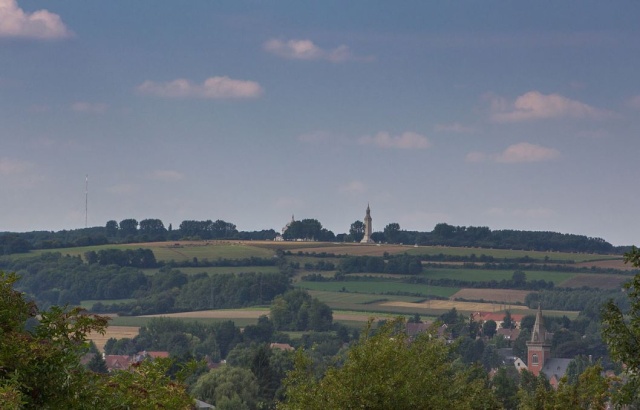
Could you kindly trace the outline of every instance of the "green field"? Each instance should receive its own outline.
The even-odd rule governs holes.
[[[469,269],[459,268],[454,269],[440,268],[425,268],[421,275],[426,278],[431,279],[451,279],[467,281],[485,282],[492,281],[510,280],[513,274],[513,270],[501,270]],[[551,281],[557,285],[575,276],[577,273],[550,271],[525,271],[527,281],[534,280],[540,280]]]
[[[89,251],[99,251],[103,249],[136,249],[140,248],[151,249],[158,261],[184,261],[193,260],[193,258],[215,260],[219,258],[224,259],[240,259],[254,257],[269,258],[274,256],[274,251],[263,247],[247,245],[242,242],[197,242],[184,242],[174,243],[170,242],[154,243],[118,244],[46,250],[31,251],[28,255],[35,256],[47,252],[59,252],[65,255],[78,256],[82,256]]]
[[[323,302],[331,305],[337,303],[347,303],[355,305],[366,305],[378,302],[384,300],[393,300],[409,302],[417,302],[425,299],[424,297],[414,296],[398,296],[394,295],[392,296],[368,294],[364,293],[350,293],[335,291],[309,290],[309,292],[313,297],[317,298]],[[359,311],[363,310],[363,306],[361,306],[358,310]]]
[[[236,318],[176,318],[176,320],[180,320],[196,322],[207,324],[229,321],[230,320],[234,322],[236,326],[243,327],[249,325],[255,325],[258,319]],[[113,317],[108,324],[116,326],[144,326],[154,318],[152,317],[123,316],[121,317]]]
[[[309,290],[333,292],[343,292],[348,294],[352,292],[379,295],[383,295],[389,293],[397,293],[416,294],[422,296],[428,296],[449,297],[457,292],[459,288],[454,288],[405,283],[392,281],[361,281],[319,282],[301,281],[296,283],[296,286]],[[396,295],[392,299],[397,300]]]
[[[181,267],[176,269],[188,275],[193,275],[205,272],[209,274],[244,273],[278,273],[279,271],[278,267],[274,266],[234,266],[232,267],[196,267],[198,268],[190,267]],[[158,272],[158,269],[142,269],[142,272],[147,275],[153,275]]]
[[[526,256],[542,262],[547,256],[550,260],[582,262],[621,259],[621,256],[573,253],[529,251],[437,246],[417,246],[384,245],[363,247],[352,244],[310,242],[230,241],[180,241],[174,242],[120,244],[32,251],[27,254],[15,254],[11,258],[21,258],[38,255],[47,252],[57,252],[74,256],[78,255],[83,256],[86,251],[98,251],[102,249],[128,249],[147,248],[152,250],[159,261],[179,261],[192,260],[193,258],[214,260],[219,258],[228,259],[239,259],[252,257],[272,257],[278,249],[292,251],[291,259],[302,263],[318,259],[295,254],[299,251],[304,252],[323,252],[325,248],[330,253],[359,255],[368,254],[381,254],[385,251],[392,253],[405,253],[415,255],[436,255],[440,254],[456,256],[483,255],[491,256],[497,259],[508,259],[521,258]],[[336,258],[329,258],[325,261],[338,262]]]
[[[550,260],[565,261],[584,262],[589,261],[615,259],[621,259],[621,256],[574,253],[556,252],[526,251],[522,250],[491,249],[479,248],[454,247],[430,246],[408,247],[405,252],[411,255],[438,255],[440,254],[456,256],[468,256],[474,253],[478,258],[482,255],[492,256],[497,259],[508,259],[521,258],[527,256],[533,259],[543,261],[547,256]]]

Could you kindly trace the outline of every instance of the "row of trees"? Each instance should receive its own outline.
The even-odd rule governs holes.
[[[130,217],[120,221],[110,220],[105,226],[57,232],[38,231],[25,233],[0,233],[0,252],[4,254],[26,252],[32,249],[51,249],[64,247],[98,245],[116,242],[141,242],[192,239],[210,240],[215,239],[265,240],[273,240],[278,236],[274,229],[255,231],[238,231],[235,224],[221,220],[184,220],[176,230],[170,223],[167,228],[160,219],[150,218],[139,221]],[[492,230],[487,227],[475,227],[455,226],[444,223],[437,224],[432,231],[403,231],[398,223],[388,223],[382,231],[373,232],[372,238],[375,242],[384,243],[459,246],[489,248],[596,253],[608,254],[626,252],[627,247],[615,247],[603,239],[577,235],[552,232],[543,232],[508,230]],[[352,223],[348,233],[335,234],[323,227],[317,219],[305,219],[291,222],[284,234],[284,240],[305,240],[351,242],[359,242],[364,234],[364,224],[361,220]]]
[[[405,254],[389,256],[385,261],[385,257],[367,256],[350,256],[340,259],[338,267],[339,272],[343,274],[358,273],[382,273],[415,275],[422,272],[422,264],[419,257]]]
[[[489,227],[455,226],[444,223],[437,224],[432,231],[411,231],[401,230],[399,223],[388,223],[382,231],[372,232],[372,238],[375,242],[384,243],[429,245],[439,245],[459,247],[470,247],[548,251],[595,253],[607,254],[626,251],[625,247],[617,248],[601,238],[588,237],[583,235],[565,234],[553,232],[520,231],[516,230],[498,230],[492,231]],[[359,242],[364,234],[364,225],[362,221],[355,221],[350,227],[348,235],[338,235],[339,240]]]
[[[193,399],[187,392],[186,385],[179,380],[171,380],[168,375],[169,363],[161,361],[144,363],[130,372],[121,372],[110,376],[94,373],[80,364],[80,357],[86,350],[88,332],[104,332],[108,318],[88,315],[79,308],[69,309],[54,307],[49,310],[39,310],[34,303],[26,300],[23,294],[13,288],[17,275],[0,273],[0,329],[2,336],[0,347],[0,408],[10,410],[16,410],[25,408],[52,409],[125,408],[157,408],[188,409],[193,407]]]
[[[151,276],[146,275],[137,268],[130,267],[132,263],[144,265],[145,258],[131,256],[147,254],[133,250],[113,252],[96,252],[95,263],[84,263],[80,257],[63,256],[58,253],[47,253],[34,258],[8,259],[0,260],[0,268],[19,273],[18,288],[28,294],[44,307],[52,305],[77,304],[84,300],[134,299],[136,301],[111,304],[97,302],[94,308],[98,312],[117,312],[125,314],[157,313],[218,308],[233,308],[270,303],[274,298],[291,288],[289,276],[284,273],[251,273],[251,267],[247,267],[247,273],[235,273],[210,275],[205,273],[188,275],[166,266]]]

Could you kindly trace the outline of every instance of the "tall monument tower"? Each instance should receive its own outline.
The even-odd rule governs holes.
[[[372,229],[372,219],[370,214],[370,210],[369,203],[366,210],[366,214],[364,220],[364,236],[362,240],[361,239],[361,243],[373,243],[375,242],[371,239]]]
[[[528,353],[528,369],[536,376],[538,376],[544,366],[546,361],[550,358],[551,342],[543,322],[541,306],[539,306],[534,326],[532,330],[531,340],[526,342]]]

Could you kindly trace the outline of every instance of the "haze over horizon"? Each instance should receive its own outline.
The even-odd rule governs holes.
[[[176,228],[184,220],[224,219],[242,230],[281,229],[294,213],[296,219],[314,218],[336,233],[348,232],[351,222],[362,219],[368,202],[371,206],[374,232],[395,221],[406,230],[431,231],[437,223],[519,230],[550,231],[600,237],[615,245],[639,244],[640,221],[635,219],[640,148],[640,2],[419,2],[326,1],[321,3],[237,1],[158,2],[149,0],[104,2],[0,0],[0,231],[62,230],[85,227],[85,175],[89,175],[89,226],[102,226],[109,220],[158,218]]]

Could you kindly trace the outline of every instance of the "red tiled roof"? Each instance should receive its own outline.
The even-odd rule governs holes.
[[[294,350],[294,349],[291,345],[284,343],[271,343],[270,346],[270,348],[275,349],[273,348],[284,350]]]
[[[131,364],[130,360],[130,356],[124,355],[106,355],[105,358],[106,366],[108,370],[125,370],[129,368]]]

